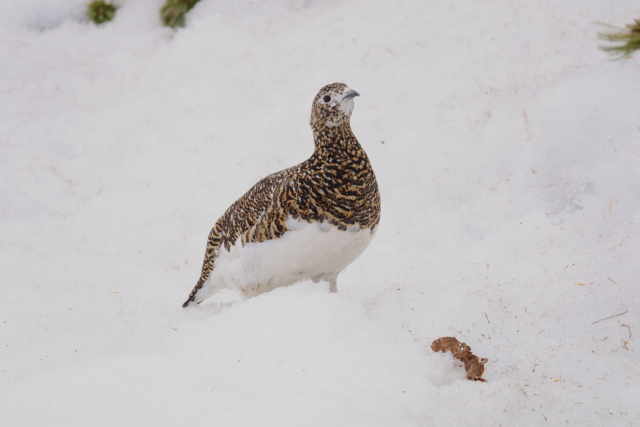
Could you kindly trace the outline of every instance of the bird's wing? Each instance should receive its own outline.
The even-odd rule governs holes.
[[[286,231],[284,227],[284,218],[278,202],[280,198],[277,195],[295,173],[294,167],[270,175],[262,179],[241,197],[231,205],[219,219],[209,233],[201,274],[199,279],[184,305],[188,305],[207,280],[214,269],[215,260],[221,248],[228,250],[241,239],[241,243],[264,241],[279,237]],[[278,227],[273,224],[280,224]]]

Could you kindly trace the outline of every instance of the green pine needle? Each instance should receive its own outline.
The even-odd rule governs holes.
[[[605,40],[617,45],[605,46],[600,46],[601,49],[616,56],[624,57],[629,55],[633,52],[640,49],[640,19],[636,19],[634,24],[629,24],[626,29],[620,29],[615,27],[607,26],[618,31],[614,32],[608,32],[598,33],[598,37],[602,40]]]
[[[113,20],[117,7],[113,4],[109,2],[102,0],[95,0],[88,4],[86,13],[87,17],[93,22],[98,25]]]
[[[161,10],[161,18],[164,25],[174,28],[177,27],[185,27],[185,16],[188,11],[195,6],[195,4],[200,0],[167,0]]]

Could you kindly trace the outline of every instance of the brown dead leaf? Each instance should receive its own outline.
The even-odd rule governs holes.
[[[485,358],[480,359],[471,352],[471,348],[464,343],[459,342],[455,337],[442,337],[432,342],[431,346],[432,350],[436,352],[440,351],[444,352],[448,351],[452,353],[454,357],[464,363],[466,371],[466,378],[473,381],[487,382],[482,377],[484,370],[484,365],[488,360]]]

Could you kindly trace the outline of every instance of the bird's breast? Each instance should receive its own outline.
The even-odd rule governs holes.
[[[375,233],[375,229],[362,228],[357,224],[352,225],[343,230],[326,222],[310,222],[290,217],[286,221],[287,230],[280,238],[259,242],[250,242],[243,245],[239,242],[232,246],[230,251],[222,250],[216,261],[215,276],[226,283],[226,287],[237,289],[246,294],[250,295],[268,291],[280,286],[286,286],[304,279],[323,280],[339,273],[357,258],[370,243]]]

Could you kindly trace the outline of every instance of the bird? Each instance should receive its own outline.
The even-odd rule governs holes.
[[[329,292],[337,292],[337,276],[363,252],[373,239],[380,220],[381,205],[378,185],[370,160],[351,129],[350,120],[354,105],[354,98],[360,94],[343,83],[332,83],[321,88],[313,100],[310,123],[315,144],[313,154],[304,162],[265,177],[231,205],[217,221],[209,233],[200,277],[182,307],[196,305],[224,289],[239,291],[243,297],[247,298],[304,280],[329,282]]]

